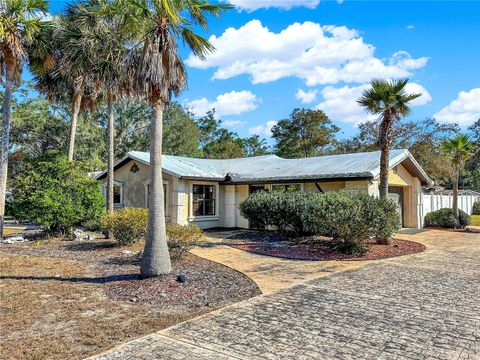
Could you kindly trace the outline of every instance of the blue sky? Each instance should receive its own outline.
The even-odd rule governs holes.
[[[287,117],[295,107],[320,108],[342,129],[341,138],[355,134],[358,122],[369,120],[368,115],[356,106],[355,100],[372,77],[394,78],[408,75],[412,83],[410,90],[423,93],[413,108],[412,121],[434,116],[441,121],[455,121],[465,128],[480,116],[480,1],[359,1],[277,0],[227,0],[239,6],[211,23],[209,36],[218,50],[203,63],[192,58],[187,50],[183,50],[189,73],[189,88],[177,99],[199,115],[215,106],[225,126],[243,136],[256,133],[269,138],[269,130],[274,122]],[[64,6],[65,1],[53,1],[51,7],[55,13]]]

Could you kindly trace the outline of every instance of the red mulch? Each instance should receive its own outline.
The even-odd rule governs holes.
[[[367,242],[368,250],[364,255],[357,255],[345,254],[336,249],[332,240],[326,237],[316,236],[307,237],[294,240],[282,237],[274,233],[266,232],[248,232],[239,234],[231,238],[225,239],[223,242],[232,247],[257,254],[275,257],[299,260],[319,261],[336,260],[356,261],[361,260],[375,260],[422,252],[426,248],[422,244],[411,241],[397,239],[393,239],[390,245],[379,245],[371,241]]]

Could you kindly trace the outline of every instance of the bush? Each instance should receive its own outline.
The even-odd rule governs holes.
[[[472,210],[472,215],[480,215],[480,201],[475,201],[477,202],[474,202]]]
[[[184,254],[187,251],[197,244],[202,240],[204,235],[202,230],[196,225],[191,224],[185,226],[174,224],[168,224],[166,229],[168,238],[168,245],[171,257],[175,259],[181,258]]]
[[[459,209],[459,224],[454,216],[453,209],[449,208],[442,208],[442,209],[428,213],[425,217],[424,222],[424,226],[427,227],[455,228],[464,228],[470,224],[470,216],[463,211]]]
[[[102,222],[103,227],[117,240],[120,246],[128,245],[145,238],[147,233],[148,219],[148,209],[140,208],[125,208],[105,215]]]
[[[37,161],[28,164],[24,176],[17,178],[13,195],[14,199],[11,209],[13,216],[20,220],[31,221],[44,227],[48,231],[53,233],[66,234],[72,232],[73,227],[85,222],[100,219],[104,211],[104,201],[100,191],[100,184],[95,180],[87,176],[87,170],[82,162],[71,162],[62,157],[53,161]]]
[[[366,217],[367,224],[369,225],[369,235],[381,243],[386,243],[401,227],[401,219],[397,212],[397,206],[391,199],[382,199],[364,194],[359,195],[359,197],[363,207],[363,211]]]
[[[320,194],[305,192],[263,191],[252,194],[240,204],[240,209],[242,216],[246,218],[251,222],[259,225],[264,228],[272,228],[282,232],[291,232],[295,234],[305,234],[304,222],[302,217],[311,204],[319,199]]]

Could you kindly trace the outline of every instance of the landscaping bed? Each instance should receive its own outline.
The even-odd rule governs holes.
[[[393,239],[390,245],[379,245],[371,241],[367,242],[368,250],[362,255],[353,255],[340,252],[330,238],[319,236],[309,236],[298,238],[293,238],[273,232],[263,231],[253,231],[249,232],[243,232],[224,240],[224,243],[232,247],[257,254],[297,260],[323,261],[334,260],[372,260],[381,259],[421,252],[425,250],[425,246],[415,242],[397,239]]]
[[[59,239],[42,240],[42,241],[0,245],[0,336],[2,340],[0,359],[80,359],[103,351],[125,341],[150,333],[213,310],[251,297],[261,293],[256,284],[244,275],[232,269],[188,253],[182,259],[174,261],[172,274],[161,277],[141,280],[139,276],[139,257],[135,248],[120,248],[111,240],[100,239],[89,241],[66,241]],[[187,283],[182,283],[176,280],[179,274],[187,275]]]

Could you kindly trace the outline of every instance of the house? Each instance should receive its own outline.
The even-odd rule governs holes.
[[[163,155],[163,183],[165,194],[166,221],[182,224],[194,223],[203,228],[223,227],[232,228],[249,228],[249,221],[240,215],[239,205],[251,193],[264,189],[298,191],[310,191],[323,192],[343,189],[354,192],[364,192],[374,195],[378,195],[380,151],[375,152],[331,155],[318,157],[294,159],[286,159],[271,155],[233,159],[202,159]],[[398,205],[398,211],[404,227],[421,227],[423,222],[422,199],[422,186],[433,186],[432,182],[408,150],[392,150],[390,154],[389,187],[389,195]],[[129,207],[148,207],[150,183],[149,153],[132,151],[115,164],[114,204],[116,208]],[[102,190],[105,195],[106,177],[106,170],[95,177],[102,182]]]

